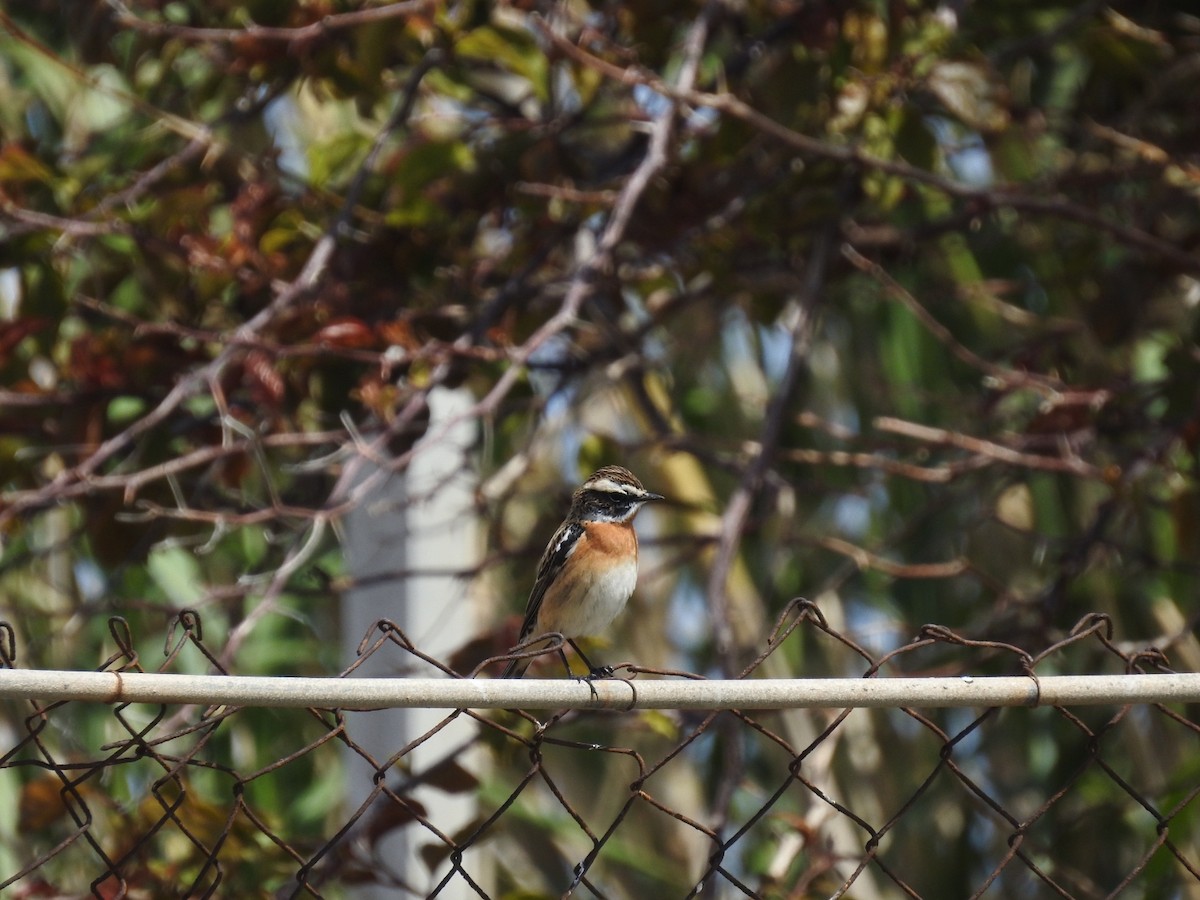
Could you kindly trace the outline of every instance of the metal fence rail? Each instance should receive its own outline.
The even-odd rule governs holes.
[[[906,677],[665,681],[630,678],[550,680],[460,680],[417,678],[342,679],[334,678],[224,676],[110,672],[49,671],[0,669],[0,699],[117,703],[196,704],[273,708],[331,708],[365,710],[382,708],[580,710],[774,710],[828,708],[938,708],[1080,706],[1200,702],[1200,673],[1173,673],[1110,675]]]
[[[1016,896],[1200,897],[1200,781],[1195,750],[1200,733],[1200,674],[1174,674],[1156,649],[1129,652],[1113,642],[1105,617],[1089,616],[1068,637],[1036,653],[927,626],[904,645],[874,656],[828,624],[814,605],[798,600],[784,614],[764,651],[736,681],[622,667],[615,679],[502,681],[469,676],[495,670],[494,659],[462,674],[420,652],[394,624],[381,621],[363,643],[361,659],[381,655],[414,678],[354,678],[358,663],[338,678],[275,678],[188,674],[220,667],[190,611],[174,621],[163,660],[149,672],[121,619],[111,622],[117,650],[97,672],[17,670],[11,633],[0,623],[0,838],[0,887],[6,897],[353,897],[362,884],[401,896],[775,897]],[[398,736],[386,755],[368,752],[355,737],[364,709],[391,705],[446,710],[433,727]],[[813,648],[831,643],[862,677],[763,678]],[[901,666],[933,654],[937,671],[960,670],[956,677],[911,677]],[[474,813],[466,822],[448,823],[443,800],[470,796]],[[373,785],[363,802],[345,804],[343,784],[357,776]],[[1058,675],[1066,665],[1085,665],[1097,675]],[[387,847],[398,837],[407,848],[401,857]]]

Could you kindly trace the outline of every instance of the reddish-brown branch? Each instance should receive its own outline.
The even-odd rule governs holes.
[[[75,466],[64,468],[47,484],[38,489],[10,495],[0,509],[0,525],[72,495],[86,492],[86,484],[119,454],[126,451],[144,436],[165,423],[187,400],[218,382],[222,372],[236,360],[246,345],[258,341],[265,330],[296,302],[314,288],[326,273],[339,236],[352,215],[367,172],[375,161],[385,135],[400,125],[411,114],[421,79],[442,56],[435,50],[429,52],[414,69],[394,113],[356,173],[339,214],[313,246],[303,267],[295,279],[281,287],[272,301],[231,333],[220,353],[209,362],[182,375],[153,409],[124,429],[104,441]],[[8,18],[0,13],[0,24]]]
[[[1184,272],[1200,273],[1200,258],[1144,230],[1109,219],[1058,194],[1046,185],[981,187],[970,185],[909,164],[901,160],[877,157],[856,145],[835,143],[800,133],[772,119],[730,93],[712,93],[670,85],[652,72],[635,65],[616,65],[590,53],[556,31],[536,15],[532,20],[542,36],[565,56],[621,84],[642,84],[665,96],[687,105],[708,108],[733,117],[805,155],[879,172],[933,188],[947,196],[977,204],[979,213],[998,208],[1008,208],[1065,219],[1105,233],[1124,244],[1163,258]]]
[[[292,27],[263,26],[252,23],[242,28],[207,28],[148,21],[137,16],[119,0],[108,0],[109,5],[115,10],[117,23],[155,37],[165,37],[193,42],[234,42],[259,40],[264,41],[305,42],[314,40],[336,31],[431,12],[437,5],[439,0],[409,0],[343,13],[326,15],[308,25]]]
[[[982,357],[963,344],[910,293],[891,277],[881,266],[861,255],[851,246],[843,244],[842,255],[858,269],[874,278],[890,295],[901,302],[933,337],[941,343],[958,359],[967,365],[980,371],[1006,388],[1030,387],[1045,395],[1051,395],[1062,391],[1062,383],[1035,373],[1023,372],[998,365]]]

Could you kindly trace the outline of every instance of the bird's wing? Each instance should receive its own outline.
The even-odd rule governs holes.
[[[536,580],[527,603],[526,615],[521,628],[520,638],[521,642],[533,635],[543,600],[549,586],[555,579],[568,559],[578,546],[584,532],[583,526],[577,522],[564,522],[557,531],[546,548],[539,564]]]

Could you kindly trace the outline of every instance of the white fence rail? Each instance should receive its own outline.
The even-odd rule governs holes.
[[[0,698],[49,701],[128,702],[171,704],[214,704],[251,707],[506,709],[716,709],[1024,707],[1122,705],[1161,702],[1200,702],[1200,674],[1159,674],[984,677],[906,677],[726,680],[482,680],[454,679],[265,677],[0,669]]]

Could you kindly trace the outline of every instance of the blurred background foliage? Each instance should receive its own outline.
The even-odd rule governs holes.
[[[333,674],[347,665],[327,639],[349,578],[332,528],[353,501],[337,483],[359,442],[376,439],[402,471],[429,428],[428,399],[437,390],[466,392],[481,429],[468,459],[487,536],[485,563],[463,571],[489,600],[460,671],[509,646],[538,555],[579,478],[602,463],[625,463],[672,503],[643,517],[642,585],[605,654],[714,676],[735,674],[762,650],[771,621],[799,594],[875,654],[898,646],[929,621],[1040,653],[1092,611],[1111,616],[1117,641],[1159,646],[1179,670],[1198,671],[1200,368],[1200,20],[1192,3],[1003,2],[469,2],[29,0],[0,10],[0,614],[16,629],[23,666],[91,669],[113,653],[107,616],[124,616],[148,661],[180,608],[200,610],[208,646],[221,647],[269,593],[272,605],[222,659],[240,674]],[[720,734],[661,775],[699,820],[732,826],[787,767],[776,749]],[[937,746],[900,714],[864,714],[855,754],[827,762],[830,784],[882,813],[936,762]],[[1007,713],[968,753],[981,778],[1044,797],[1086,750],[1086,740]],[[746,837],[737,870],[769,896],[799,896],[820,882],[822,827],[799,792]],[[912,817],[960,823],[918,887],[925,897],[962,897],[975,889],[1006,832],[961,824],[981,814],[962,790],[930,794]],[[650,821],[630,820],[627,851],[607,871],[615,896],[678,896],[708,852]],[[1132,811],[1097,815],[1077,817],[1056,865],[1103,894],[1126,873]],[[339,820],[316,753],[288,773],[292,790],[262,790],[258,808],[314,840]],[[797,637],[759,670],[772,675],[861,674],[862,660]],[[211,751],[261,766],[281,753],[275,713],[240,719]],[[1012,674],[1014,658],[937,649],[905,656],[887,672]],[[1196,764],[1178,765],[1178,741],[1151,728],[1127,733],[1124,752],[1178,790]],[[687,727],[679,717],[578,724],[654,757]],[[499,864],[501,889],[554,895],[574,849],[547,843],[520,877]],[[1039,671],[1098,672],[1113,664],[1088,650],[1052,656]],[[529,802],[512,828],[519,842],[558,827]],[[1165,896],[1180,872],[1166,864],[1148,869],[1139,896]],[[800,821],[812,842],[778,872],[777,847]],[[927,832],[894,837],[896,858],[927,858]],[[629,784],[619,761],[588,760],[598,784]],[[674,114],[665,158],[649,166],[657,128]],[[115,785],[115,805],[137,806],[139,784]],[[7,784],[37,816],[36,784]],[[801,735],[813,722],[797,714],[776,727]],[[635,202],[629,222],[612,229],[620,199]],[[80,711],[78,740],[105,726]]]

